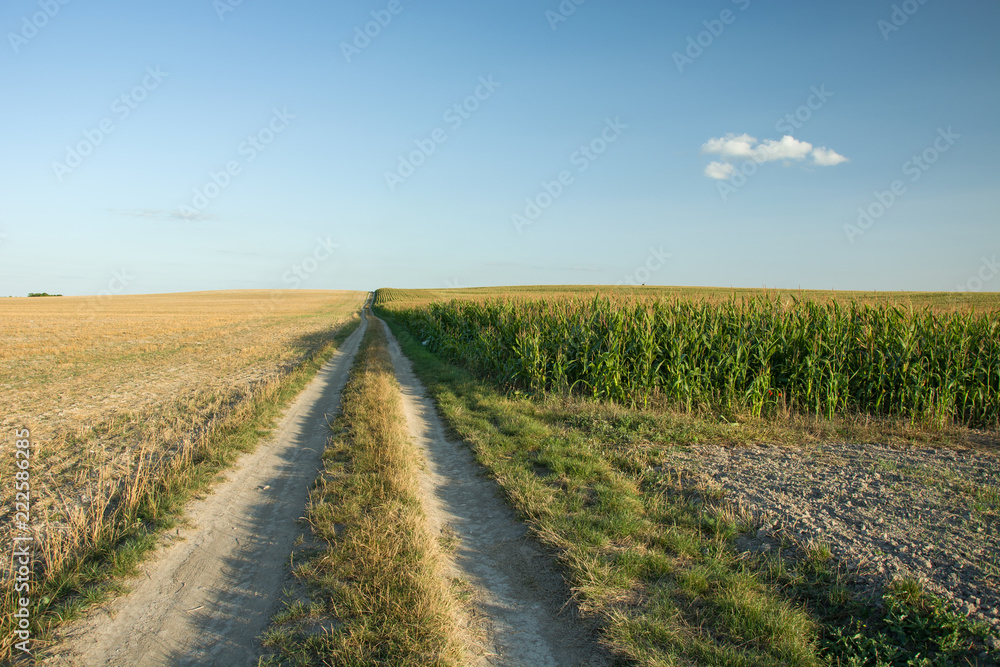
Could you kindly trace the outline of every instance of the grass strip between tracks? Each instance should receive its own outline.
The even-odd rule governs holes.
[[[463,665],[461,643],[454,631],[452,599],[446,579],[438,569],[437,548],[428,530],[419,495],[420,453],[408,435],[400,387],[395,377],[382,324],[372,318],[340,401],[342,412],[324,457],[324,470],[312,492],[307,517],[319,545],[294,572],[309,592],[276,616],[262,643],[273,652],[261,660],[261,665]]]

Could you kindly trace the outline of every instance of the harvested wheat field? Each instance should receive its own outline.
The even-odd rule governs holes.
[[[135,521],[157,520],[154,495],[171,492],[160,483],[166,470],[179,471],[185,462],[225,457],[209,450],[208,443],[218,428],[232,428],[282,390],[295,370],[319,357],[357,323],[365,292],[317,291],[209,292],[134,296],[7,299],[0,301],[0,372],[4,383],[3,442],[13,445],[14,429],[30,428],[32,446],[31,512],[47,578],[56,574],[62,566],[103,543],[121,541],[122,532],[102,533],[111,516],[134,516]],[[2,513],[5,526],[12,526],[14,484],[3,484]],[[8,572],[10,535],[5,535],[3,572]],[[0,476],[11,477],[13,460],[3,459]],[[66,583],[72,587],[80,582],[70,577]]]

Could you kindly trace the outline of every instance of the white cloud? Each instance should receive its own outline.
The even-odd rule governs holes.
[[[814,149],[812,154],[814,163],[819,166],[834,166],[850,160],[832,150],[823,147],[819,147]]]
[[[701,153],[720,155],[721,161],[713,161],[706,167],[704,172],[707,177],[718,180],[724,180],[732,176],[736,169],[733,162],[741,160],[751,160],[759,164],[777,161],[802,161],[812,156],[812,164],[819,166],[835,166],[849,159],[825,147],[814,147],[811,143],[799,140],[790,135],[785,135],[779,140],[770,139],[759,142],[756,138],[744,133],[740,135],[731,133],[722,137],[710,139],[701,146]]]
[[[724,180],[728,178],[733,174],[735,169],[732,164],[723,162],[713,161],[706,168],[704,174],[710,178],[720,180]]]
[[[782,160],[801,160],[806,158],[813,149],[812,143],[797,140],[789,134],[778,141],[772,140],[766,140],[754,148],[752,158],[759,163]]]
[[[722,138],[715,138],[711,139],[702,146],[702,153],[713,153],[718,154],[724,157],[750,157],[753,151],[752,145],[757,142],[757,139],[747,134],[738,135],[729,134]]]

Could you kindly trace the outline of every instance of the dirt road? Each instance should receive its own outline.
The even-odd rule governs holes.
[[[257,640],[272,616],[286,584],[289,554],[301,529],[295,522],[304,513],[308,490],[318,472],[330,432],[328,422],[339,408],[340,395],[368,321],[364,322],[291,405],[268,441],[238,461],[209,496],[188,505],[188,526],[145,565],[128,593],[60,630],[55,649],[39,664],[125,667],[209,665],[236,667],[255,665],[262,652]],[[495,482],[485,477],[466,445],[448,440],[433,405],[387,327],[394,366],[403,391],[405,412],[410,432],[428,460],[422,481],[423,499],[434,536],[449,534],[458,544],[445,569],[449,577],[465,582],[467,629],[475,645],[468,647],[471,664],[536,667],[597,666],[611,663],[589,630],[578,622],[561,577],[497,493]]]
[[[411,436],[424,452],[428,468],[422,479],[423,501],[433,535],[446,534],[458,540],[449,575],[466,583],[473,626],[471,634],[481,636],[481,645],[469,652],[480,658],[480,664],[525,667],[595,666],[610,664],[607,654],[599,647],[593,635],[575,617],[569,591],[548,557],[530,537],[525,526],[498,495],[496,482],[482,475],[482,470],[466,445],[448,439],[434,406],[387,326],[390,352],[403,395],[404,408]]]
[[[286,580],[287,562],[300,528],[295,521],[304,514],[308,490],[320,469],[322,453],[330,433],[328,422],[339,409],[340,395],[367,324],[363,322],[290,406],[267,442],[240,460],[212,490],[211,496],[192,502],[186,510],[190,527],[178,530],[179,536],[143,566],[143,572],[132,584],[132,591],[88,615],[86,619],[63,628],[55,652],[41,664],[81,667],[105,665],[126,667],[208,665],[239,667],[256,664],[261,651],[256,639],[269,622]]]

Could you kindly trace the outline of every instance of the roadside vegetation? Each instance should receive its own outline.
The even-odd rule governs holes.
[[[507,301],[433,303],[425,307],[398,309],[388,305],[394,316],[434,351],[501,385],[538,395],[550,392],[576,394],[623,403],[648,405],[651,401],[689,411],[707,411],[729,417],[742,414],[758,417],[788,411],[826,417],[855,413],[878,417],[899,416],[928,423],[996,427],[1000,424],[1000,311],[962,314],[904,310],[898,307],[772,300],[764,298],[718,303],[679,300],[619,302],[597,297],[591,302]]]
[[[463,665],[462,645],[454,626],[452,594],[439,568],[438,547],[430,535],[419,496],[420,453],[408,436],[400,389],[396,381],[382,324],[371,319],[341,399],[342,413],[333,426],[334,434],[324,455],[325,467],[311,495],[307,518],[316,545],[293,571],[304,586],[304,593],[275,618],[263,641],[271,653],[260,661],[262,665]]]
[[[762,516],[728,501],[720,488],[671,463],[672,452],[689,445],[821,442],[825,439],[995,446],[995,432],[969,430],[963,420],[995,428],[997,355],[996,313],[925,319],[933,332],[943,321],[984,327],[975,349],[990,351],[981,388],[972,379],[965,388],[992,406],[981,412],[943,412],[935,401],[867,415],[850,401],[808,402],[810,383],[771,373],[778,363],[754,365],[752,350],[741,354],[748,386],[727,393],[705,378],[722,352],[697,324],[732,317],[730,335],[744,325],[756,332],[780,330],[782,306],[761,301],[742,311],[732,302],[720,301],[719,308],[675,305],[670,317],[643,319],[644,306],[632,303],[631,317],[616,316],[614,305],[600,301],[584,314],[586,304],[552,299],[548,306],[483,302],[482,294],[450,305],[431,306],[416,292],[378,290],[375,301],[454,433],[469,443],[519,513],[562,564],[583,612],[598,617],[606,644],[627,662],[646,665],[971,665],[996,663],[1000,655],[989,650],[989,627],[957,613],[914,581],[901,579],[874,595],[856,590],[853,577],[820,541],[784,540],[773,553],[748,553],[737,544],[761,529]],[[843,306],[791,305],[789,317],[800,323],[800,342],[812,336],[822,344],[797,348],[816,365],[814,381],[834,377],[821,356],[841,339],[856,339],[839,328],[855,312]],[[665,373],[655,353],[668,345],[667,327],[682,338],[686,325],[691,385],[704,381],[705,393],[690,403],[664,397],[676,372]],[[885,307],[859,310],[917,331],[907,312]],[[656,322],[664,327],[642,360],[637,331],[656,331]],[[945,342],[955,363],[962,349],[971,360],[977,353],[957,341]],[[638,375],[630,364],[641,363],[657,371]],[[887,360],[887,375],[907,378]],[[919,358],[929,356],[917,335]],[[601,342],[617,336],[618,342],[601,348]]]
[[[30,602],[32,640],[48,641],[55,626],[78,616],[83,609],[122,591],[122,579],[135,573],[138,565],[156,545],[161,533],[177,524],[186,501],[209,488],[215,478],[243,452],[252,450],[269,432],[285,405],[294,398],[357,326],[364,294],[328,293],[325,298],[287,296],[273,306],[262,293],[257,301],[242,294],[229,301],[224,293],[214,293],[201,311],[199,295],[154,298],[130,297],[116,310],[109,302],[88,313],[94,320],[65,319],[79,307],[66,298],[53,310],[24,312],[17,303],[4,313],[11,345],[0,354],[0,365],[11,372],[11,407],[16,411],[4,421],[21,420],[32,431],[30,527],[35,537]],[[187,385],[149,405],[125,405],[83,427],[72,413],[85,406],[89,391],[101,397],[122,390],[124,382],[142,383],[144,374],[180,363],[188,367]],[[213,348],[220,319],[246,316],[246,306],[267,306],[241,335],[263,334],[272,347],[266,356],[229,361],[198,357],[199,348]],[[9,534],[5,530],[0,603],[0,661],[11,657],[16,604]],[[90,349],[86,337],[65,351],[47,352],[49,341],[59,339],[56,322],[92,336]],[[185,309],[190,317],[182,323],[187,345],[175,338],[177,329],[156,330],[160,318],[171,319],[172,310]],[[231,374],[200,385],[199,363],[226,369]],[[65,399],[64,416],[46,419],[47,400]],[[13,484],[8,484],[11,498],[4,498],[3,516],[13,517]],[[17,328],[25,317],[38,320],[39,328]],[[13,479],[9,458],[0,469],[3,479]],[[256,379],[239,381],[233,376],[251,369]],[[234,386],[217,392],[213,383],[229,379]],[[137,356],[134,335],[148,335]],[[231,343],[242,338],[230,323]],[[108,376],[116,373],[123,384],[108,383]],[[87,386],[74,387],[77,371]],[[200,324],[204,342],[196,344]],[[155,376],[144,377],[154,387]],[[199,309],[203,317],[190,318]],[[75,389],[83,400],[77,405]]]

